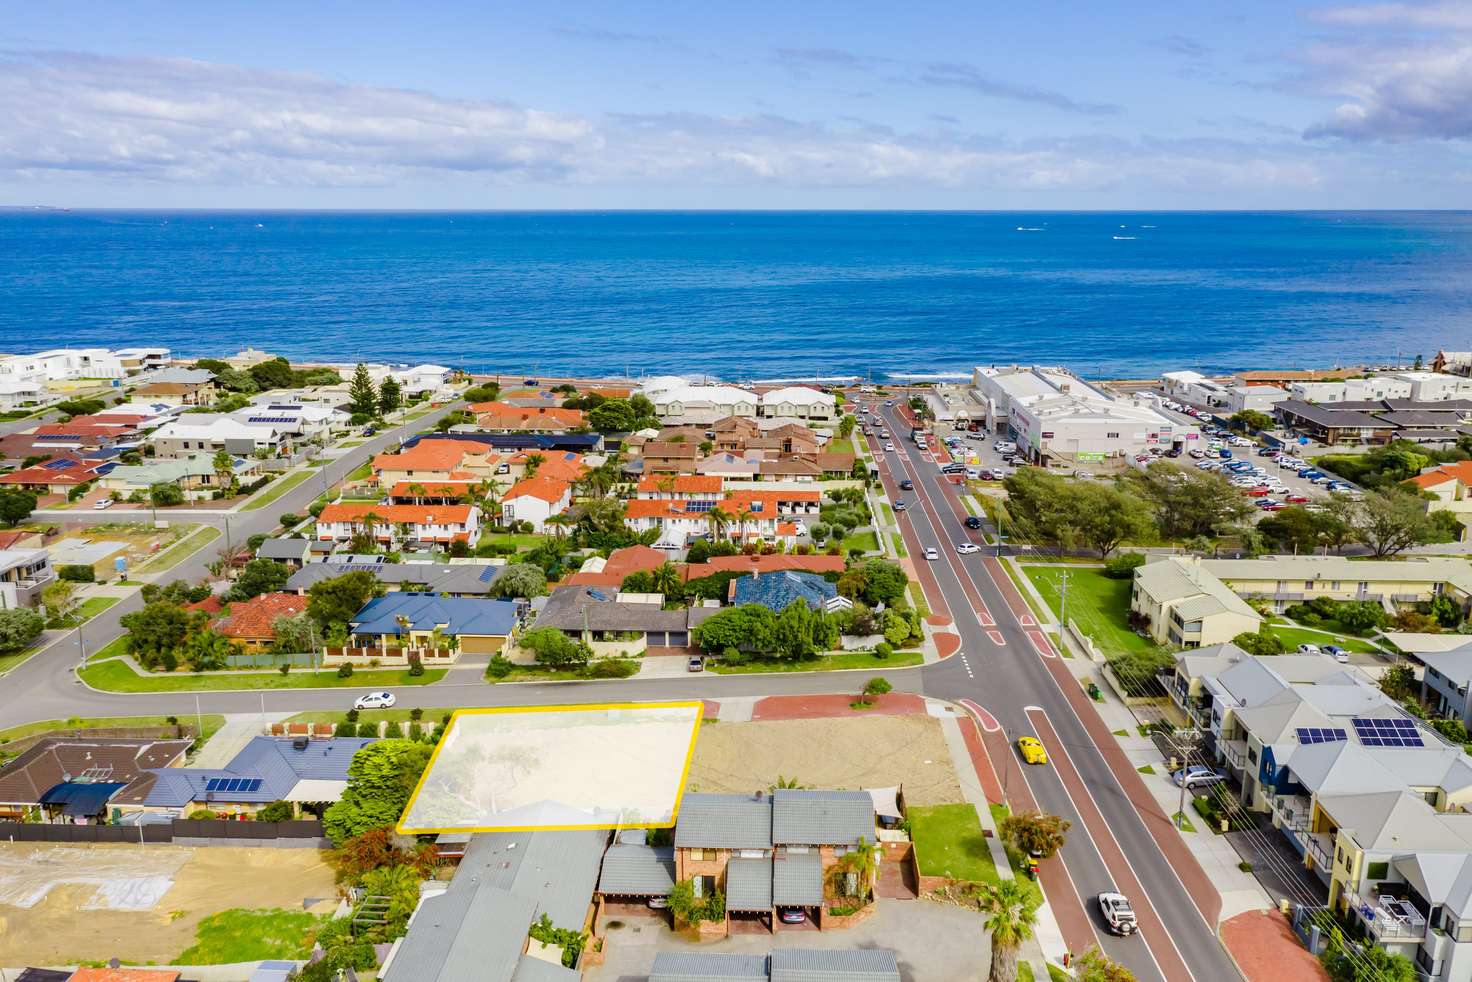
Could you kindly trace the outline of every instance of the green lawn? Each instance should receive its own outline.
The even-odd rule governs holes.
[[[880,501],[879,505],[885,526],[893,526],[896,521],[894,513],[889,504]]]
[[[481,535],[478,544],[491,543],[502,546],[512,546],[518,551],[528,551],[536,548],[547,540],[548,536],[531,533],[489,533]]]
[[[69,629],[87,621],[101,613],[117,603],[122,598],[106,596],[88,598],[78,605],[71,615],[63,621],[54,621],[47,624],[48,628],[58,628]]]
[[[1301,643],[1309,643],[1319,645],[1334,644],[1353,652],[1370,653],[1381,650],[1374,645],[1363,639],[1351,636],[1327,633],[1308,629],[1280,626],[1270,626],[1269,630],[1283,640],[1291,652]]]
[[[198,550],[203,548],[222,535],[221,529],[211,526],[202,526],[187,534],[173,545],[150,558],[134,570],[138,572],[155,572],[170,569]]]
[[[198,675],[179,673],[142,676],[121,660],[113,658],[91,662],[80,673],[83,680],[93,687],[104,691],[134,693],[149,692],[251,690],[310,688],[374,688],[394,686],[427,685],[443,677],[446,669],[426,669],[422,677],[409,676],[407,670],[361,670],[346,678],[340,678],[335,671],[310,672],[294,671],[284,676],[276,672],[263,673],[245,672],[216,675]]]
[[[249,910],[236,908],[205,917],[197,926],[195,943],[175,958],[173,963],[187,965],[210,965],[257,961],[267,959],[303,959],[310,954],[312,940],[322,917],[304,911],[283,909]]]
[[[367,460],[362,464],[347,475],[345,480],[350,481],[356,481],[368,479],[372,474],[372,464],[371,460]]]
[[[277,480],[259,492],[243,505],[240,510],[245,511],[258,510],[275,501],[294,488],[299,486],[314,475],[312,471],[300,470]]]
[[[42,649],[45,645],[44,641],[16,652],[0,655],[0,676],[18,667]]]
[[[896,532],[891,534],[896,554],[899,557],[907,557],[908,553],[900,533]]]
[[[708,664],[709,671],[719,674],[745,674],[774,672],[781,673],[796,672],[833,671],[851,669],[877,669],[900,668],[923,664],[923,654],[918,651],[897,651],[886,659],[879,658],[871,652],[850,652],[822,657],[812,661],[754,660],[742,665],[723,665],[717,661]]]
[[[411,709],[362,710],[359,722],[411,722]],[[307,711],[290,716],[286,721],[292,723],[343,723],[345,711]],[[420,721],[427,727],[434,725],[447,710],[426,709]]]
[[[860,549],[866,552],[877,552],[880,548],[876,533],[870,530],[856,532],[843,539],[840,544],[845,555],[852,549]]]
[[[927,602],[920,584],[912,580],[907,587],[909,599],[913,608],[920,614],[922,618],[930,616],[932,612]]]
[[[137,716],[133,717],[90,718],[71,718],[64,720],[48,720],[21,725],[0,731],[0,744],[55,731],[63,732],[78,729],[120,728],[164,726],[172,725],[165,716]],[[203,730],[202,738],[207,741],[224,723],[223,715],[203,715]],[[181,722],[188,723],[194,721],[194,716],[180,717]]]
[[[1133,652],[1150,653],[1159,647],[1152,641],[1141,637],[1129,628],[1127,622],[1131,584],[1130,579],[1111,579],[1097,569],[1024,566],[1023,571],[1037,588],[1057,619],[1060,608],[1060,586],[1063,574],[1068,575],[1067,616],[1082,631],[1091,637],[1107,657]]]
[[[921,876],[945,876],[955,880],[997,884],[1000,880],[974,806],[968,803],[928,806],[910,806],[911,835],[919,858]]]

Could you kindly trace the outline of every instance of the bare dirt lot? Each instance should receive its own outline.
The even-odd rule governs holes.
[[[195,941],[195,926],[206,916],[230,908],[301,908],[305,900],[336,900],[333,873],[316,849],[34,844],[0,843],[0,964],[64,964],[117,957],[124,961],[167,963]]]
[[[739,793],[771,788],[780,776],[808,787],[846,789],[903,786],[907,801],[914,806],[962,802],[950,754],[937,719],[925,715],[883,716],[717,723],[701,727],[686,790]]]

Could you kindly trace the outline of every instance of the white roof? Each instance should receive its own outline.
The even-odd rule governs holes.
[[[335,802],[341,799],[347,784],[346,780],[302,779],[297,782],[283,800],[293,802]]]
[[[761,397],[762,404],[774,404],[787,402],[806,405],[823,404],[836,404],[836,399],[833,395],[805,386],[789,386],[764,393]]]
[[[275,433],[274,429],[266,424],[248,424],[239,419],[227,416],[206,417],[203,422],[187,421],[187,417],[174,420],[161,427],[154,435],[156,439],[220,439],[233,437],[255,440],[265,433]]]

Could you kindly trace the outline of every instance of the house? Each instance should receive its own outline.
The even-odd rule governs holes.
[[[473,481],[492,476],[502,462],[502,455],[493,452],[483,444],[455,439],[425,438],[404,447],[397,453],[380,453],[373,458],[372,471],[378,483],[385,486],[409,483]]]
[[[696,607],[664,610],[660,594],[628,596],[615,589],[570,585],[554,589],[537,615],[534,627],[554,627],[572,638],[586,642],[596,655],[638,655],[650,648],[690,648],[691,630],[719,611],[718,607]]]
[[[762,417],[793,418],[822,423],[836,422],[838,400],[832,395],[807,386],[787,386],[762,393],[759,398],[759,412]]]
[[[443,594],[453,597],[484,597],[489,595],[496,577],[504,567],[487,563],[458,563],[450,565],[429,563],[390,563],[383,555],[360,556],[337,555],[306,563],[288,578],[285,589],[305,595],[315,583],[355,571],[369,571],[381,583],[392,589],[422,593]]]
[[[811,609],[829,612],[852,608],[852,601],[838,595],[836,585],[817,573],[791,570],[763,574],[756,571],[732,580],[728,587],[730,602],[736,605],[759,604],[779,613],[796,601],[800,601]]]
[[[644,475],[664,473],[685,474],[693,473],[696,464],[700,457],[699,447],[696,443],[651,441],[644,444],[641,453],[641,458]]]
[[[1158,643],[1175,648],[1194,648],[1227,642],[1243,632],[1257,632],[1263,618],[1232,590],[1214,576],[1203,574],[1201,560],[1194,557],[1170,557],[1139,567],[1135,572],[1131,595],[1131,611],[1135,619]]]
[[[728,572],[764,574],[790,570],[819,574],[841,573],[847,568],[844,557],[818,554],[775,553],[731,556],[712,556],[703,564],[682,564],[681,570],[687,580]]]
[[[112,805],[124,815],[142,811],[183,819],[197,810],[208,810],[224,816],[249,816],[275,801],[287,801],[297,805],[333,803],[340,799],[347,783],[349,766],[356,752],[374,741],[370,738],[337,738],[319,739],[255,736],[221,768],[173,767],[149,770],[115,797]]]
[[[1461,558],[1421,557],[1404,560],[1363,560],[1337,556],[1306,556],[1298,555],[1236,560],[1201,560],[1197,577],[1207,590],[1216,579],[1243,598],[1265,600],[1276,612],[1291,604],[1323,597],[1340,601],[1361,600],[1390,605],[1424,603],[1443,593],[1464,609],[1472,605],[1472,567]]]
[[[96,481],[116,466],[112,460],[94,459],[67,455],[57,456],[30,467],[24,467],[0,476],[0,486],[29,490],[39,494],[67,494],[76,487]]]
[[[0,609],[33,608],[41,602],[41,592],[57,578],[47,551],[39,548],[2,548],[0,552]]]
[[[1463,526],[1460,540],[1467,541],[1469,536],[1468,526],[1472,524],[1472,461],[1457,461],[1430,469],[1405,482],[1433,498],[1426,502],[1426,510],[1430,512],[1445,511],[1454,515]]]
[[[178,366],[168,366],[135,379],[141,385],[160,383],[175,383],[191,385],[199,385],[212,383],[215,377],[214,373],[204,369],[190,368]]]
[[[830,982],[899,982],[902,978],[895,953],[891,949],[873,948],[850,949],[809,948],[774,949],[769,955],[704,952],[683,950],[657,952],[648,982]]]
[[[712,440],[716,450],[738,452],[747,448],[747,441],[758,439],[762,434],[762,429],[755,419],[739,416],[729,416],[718,420],[711,427]]]
[[[1423,701],[1430,705],[1437,716],[1461,719],[1465,725],[1472,725],[1472,699],[1469,695],[1469,689],[1472,685],[1472,643],[1463,636],[1457,636],[1463,643],[1449,650],[1418,652],[1415,657],[1424,665],[1421,693]]]
[[[577,982],[582,973],[528,952],[530,925],[545,915],[554,927],[579,932],[588,929],[592,918],[592,899],[608,834],[603,831],[537,831],[473,834],[448,888],[424,894],[410,920],[407,933],[393,947],[377,976],[385,982],[460,982],[469,978],[485,982]]]
[[[639,498],[659,500],[717,501],[723,498],[723,479],[719,476],[675,474],[647,475],[637,483],[636,493]]]
[[[126,497],[135,493],[146,495],[155,484],[172,484],[184,490],[188,499],[207,497],[215,490],[228,490],[233,482],[246,483],[260,471],[261,462],[251,457],[232,457],[229,476],[216,471],[213,455],[195,451],[187,456],[167,458],[155,458],[136,465],[118,465],[98,480],[98,488]]]
[[[29,434],[35,447],[47,450],[85,451],[110,447],[129,440],[136,435],[136,429],[120,421],[116,423],[93,423],[82,417],[76,417],[66,423],[44,424],[37,427]]]
[[[217,390],[214,381],[192,382],[155,381],[140,386],[134,390],[134,396],[148,401],[177,406],[208,406],[215,400]]]
[[[94,967],[81,967],[67,977],[67,982],[180,982],[180,972],[169,969],[161,969]],[[16,982],[28,982],[18,977]]]
[[[759,450],[748,450],[741,452],[718,452],[698,462],[694,467],[697,475],[721,478],[728,480],[755,480],[760,472],[765,456],[764,452]]]
[[[258,397],[253,404],[229,415],[248,425],[267,426],[296,441],[304,440],[325,443],[333,434],[344,432],[350,427],[350,414],[334,407],[268,398]]]
[[[185,414],[163,425],[153,433],[151,440],[158,458],[179,458],[198,454],[211,455],[222,449],[236,456],[248,456],[259,453],[276,454],[289,442],[289,435],[277,426],[250,424],[233,415],[203,414]]]
[[[8,413],[39,406],[46,402],[56,401],[60,397],[51,394],[43,380],[0,379],[0,410]]]
[[[278,592],[263,594],[249,600],[231,602],[228,614],[213,625],[215,632],[227,638],[248,652],[260,652],[268,650],[276,640],[275,622],[280,618],[293,618],[305,614],[308,599],[296,593]]]
[[[706,535],[743,541],[780,541],[795,545],[799,523],[819,514],[821,492],[814,490],[761,490],[743,489],[731,492],[717,502],[704,499],[672,499],[636,498],[627,503],[624,520],[631,530],[640,533],[656,530],[660,533],[656,544],[664,548],[683,548],[694,538]],[[715,522],[709,517],[714,511],[718,517]]]
[[[727,416],[757,417],[759,397],[748,391],[727,385],[697,385],[677,376],[663,376],[646,380],[639,390],[655,407],[655,414],[663,421],[708,424]]]
[[[504,647],[518,621],[518,606],[514,601],[445,597],[422,593],[392,592],[368,602],[348,624],[353,646],[365,648],[386,648],[391,637],[395,647],[441,647],[440,639],[454,639],[454,649],[461,653],[494,654]]]
[[[783,454],[813,454],[819,451],[821,441],[818,434],[806,426],[785,422],[769,427],[764,420],[762,437],[748,442],[748,447],[760,447],[770,450],[775,450]]]
[[[566,481],[542,476],[539,472],[536,476],[522,479],[505,492],[500,501],[502,523],[525,522],[530,524],[534,532],[544,532],[549,519],[566,511],[572,500],[572,488]]]
[[[455,541],[461,541],[473,548],[480,536],[480,510],[478,506],[465,504],[439,505],[395,505],[360,502],[335,502],[326,506],[317,517],[315,538],[341,543],[346,542],[361,534],[376,542],[391,544],[420,543],[448,546]]]
[[[273,537],[263,541],[256,551],[255,558],[262,559],[270,559],[277,562],[291,570],[299,570],[309,562],[311,540],[299,537]]]
[[[53,820],[84,821],[98,818],[116,793],[153,769],[178,767],[193,741],[189,739],[140,739],[61,737],[43,737],[0,769],[0,818],[16,821],[39,809]],[[84,793],[87,786],[108,786],[100,801],[97,794]]]
[[[391,504],[411,505],[430,504],[451,504],[467,502],[475,497],[480,481],[438,481],[418,482],[408,481],[395,483],[388,489],[387,496]]]
[[[516,432],[564,433],[586,427],[585,414],[580,410],[550,406],[520,407],[501,402],[472,403],[468,408],[476,417],[478,427],[484,431],[505,433]]]
[[[564,582],[570,585],[619,588],[625,578],[633,572],[651,572],[670,559],[666,553],[646,545],[634,545],[613,550],[606,559],[597,555],[586,558],[577,572],[566,577]]]
[[[117,358],[124,372],[128,375],[134,375],[144,372],[160,370],[166,366],[171,356],[170,349],[162,347],[137,346],[112,350],[112,355]]]
[[[806,482],[822,479],[823,471],[815,461],[809,457],[793,455],[785,455],[780,457],[763,460],[759,468],[759,477],[763,479]]]
[[[582,454],[566,450],[522,450],[512,454],[507,461],[507,474],[513,480],[519,480],[526,476],[529,470],[537,477],[545,477],[573,483],[583,476],[590,469]],[[502,473],[498,467],[497,474]]]

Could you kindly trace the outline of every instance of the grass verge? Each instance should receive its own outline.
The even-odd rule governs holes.
[[[1015,879],[1020,883],[1041,903],[1044,899],[1040,885],[1027,875],[1025,862],[1022,852],[1007,844],[1004,839],[1003,846]],[[989,807],[994,826],[1000,830],[1002,824],[1011,814],[1009,805],[992,803]]]
[[[1051,619],[1057,620],[1062,606],[1062,576],[1067,573],[1067,617],[1084,633],[1090,636],[1107,657],[1129,653],[1153,654],[1159,646],[1131,631],[1127,621],[1131,583],[1129,579],[1111,579],[1098,569],[1082,568],[1065,569],[1045,566],[1027,566],[1022,569],[1053,612]]]
[[[241,507],[240,511],[251,511],[260,509],[274,502],[291,490],[299,486],[314,475],[311,471],[301,470],[277,480],[254,496]]]
[[[717,674],[727,675],[732,674],[813,672],[853,669],[881,669],[906,667],[923,664],[923,654],[918,651],[897,651],[888,658],[879,658],[871,652],[846,652],[841,654],[824,656],[812,661],[755,660],[742,665],[723,665],[717,661],[708,665],[709,670]]]
[[[80,673],[82,680],[92,687],[103,691],[129,693],[288,689],[309,688],[373,688],[399,686],[427,685],[443,677],[446,669],[428,669],[419,677],[410,676],[406,670],[372,670],[358,671],[348,678],[340,678],[335,671],[313,672],[295,671],[288,674],[243,672],[214,675],[197,675],[186,673],[140,675],[121,659],[112,658],[91,662]]]
[[[166,716],[132,716],[134,717],[73,718],[35,722],[0,730],[0,744],[54,732],[65,733],[80,729],[161,727],[172,725]],[[203,715],[203,730],[202,739],[207,740],[225,723],[223,715]],[[194,716],[179,717],[185,723],[193,721]]]
[[[137,572],[156,572],[168,570],[177,565],[190,555],[206,546],[222,535],[221,529],[210,526],[201,526],[183,537],[170,547],[150,558],[137,568]]]
[[[890,533],[892,537],[896,555],[902,558],[907,557],[908,553],[901,535],[897,532]]]

